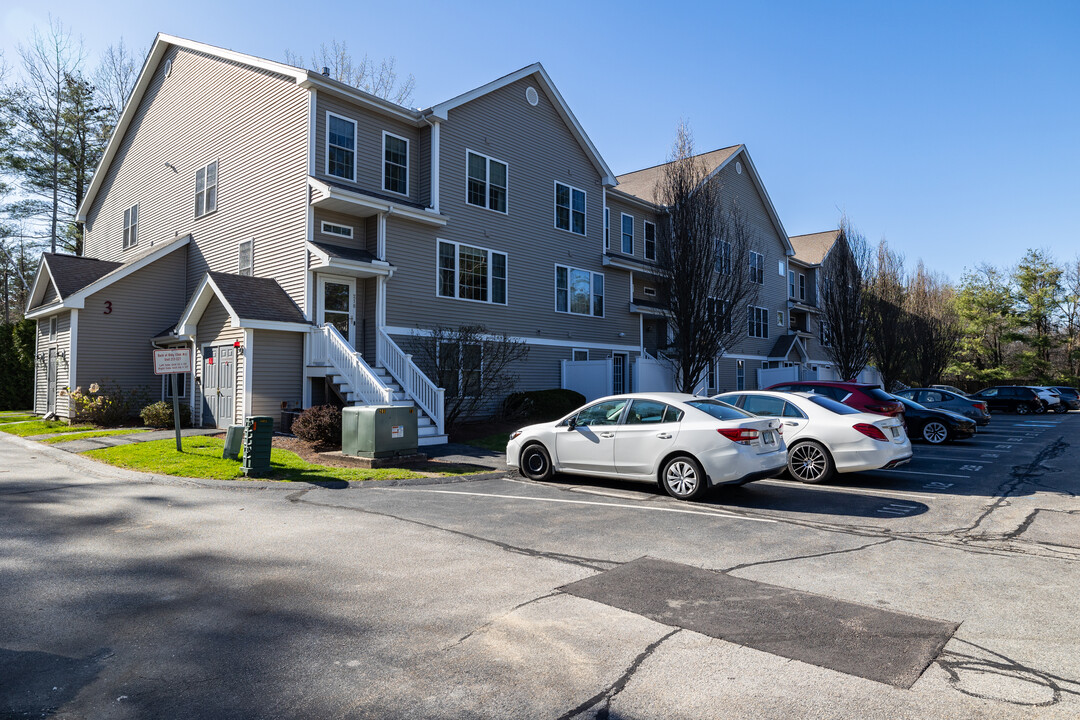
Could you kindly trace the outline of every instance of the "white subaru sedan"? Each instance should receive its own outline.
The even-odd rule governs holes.
[[[726,484],[742,484],[777,474],[786,465],[787,453],[779,420],[759,418],[724,403],[709,398],[679,393],[637,393],[601,398],[556,421],[528,426],[512,433],[507,446],[507,464],[532,480],[546,481],[556,472],[590,476],[612,477],[657,482],[670,496],[686,500],[700,498],[710,487]]]
[[[788,470],[791,476],[804,483],[818,483],[827,481],[836,473],[840,473],[893,468],[909,462],[912,456],[911,444],[901,420],[895,417],[865,413],[821,395],[801,392],[795,393],[772,391],[738,391],[718,395],[714,397],[759,417],[777,418],[783,422],[788,449]]]

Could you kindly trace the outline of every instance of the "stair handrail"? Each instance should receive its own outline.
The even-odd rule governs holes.
[[[414,362],[411,355],[407,354],[394,342],[383,328],[379,328],[377,335],[377,347],[376,362],[383,367],[401,386],[406,393],[429,417],[435,425],[439,436],[444,434],[445,420],[445,391],[434,383]]]
[[[325,343],[326,359],[334,369],[346,378],[353,392],[359,395],[365,404],[391,404],[393,397],[393,390],[387,386],[362,357],[332,324],[327,323],[316,328],[316,334],[320,332]]]

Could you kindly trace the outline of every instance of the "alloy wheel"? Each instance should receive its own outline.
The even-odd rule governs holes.
[[[948,430],[942,423],[935,421],[931,421],[924,426],[922,434],[924,439],[931,444],[939,444],[944,442],[948,437]]]
[[[680,459],[668,464],[665,475],[665,483],[673,495],[677,497],[687,497],[693,495],[697,489],[700,481],[696,468],[686,460]]]
[[[797,446],[790,451],[789,458],[789,470],[794,477],[802,482],[814,483],[823,480],[829,471],[829,460],[822,449],[815,444],[805,443]]]

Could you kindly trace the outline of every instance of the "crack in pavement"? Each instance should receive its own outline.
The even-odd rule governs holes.
[[[947,673],[950,685],[958,692],[978,699],[1001,702],[1028,707],[1048,707],[1060,702],[1063,694],[1080,696],[1080,681],[1059,676],[1027,666],[1004,655],[969,641],[953,637],[954,641],[974,648],[992,657],[988,658],[945,649],[934,662]],[[1050,690],[1051,698],[1042,702],[991,695],[962,687],[963,678],[961,673],[969,673],[996,676],[992,679],[1007,678]]]
[[[729,573],[750,567],[814,558],[825,557],[856,552],[872,547],[887,544],[895,541],[898,539],[890,537],[882,540],[857,547],[789,557],[753,562],[749,562],[736,565],[729,568],[717,570],[716,572],[725,573]]]
[[[656,650],[663,643],[677,633],[681,632],[681,628],[676,628],[647,646],[632,662],[620,677],[611,685],[561,716],[556,720],[568,720],[603,701],[604,705],[595,715],[596,720],[609,720],[611,702],[625,687],[639,668]]]
[[[548,593],[526,601],[522,602],[496,617],[482,624],[460,638],[446,647],[442,648],[443,651],[447,651],[462,644],[466,640],[475,635],[483,632],[500,620],[520,609],[536,602],[563,594],[559,591],[553,591]]]

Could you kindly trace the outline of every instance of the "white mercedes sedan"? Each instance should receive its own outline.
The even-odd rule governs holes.
[[[670,496],[686,500],[699,498],[711,487],[726,484],[742,484],[774,475],[786,466],[787,454],[779,420],[760,418],[713,399],[680,393],[638,393],[600,398],[559,420],[529,426],[512,433],[506,449],[506,463],[532,480],[546,481],[556,472],[657,482]]]
[[[820,483],[829,480],[834,474],[869,470],[893,468],[908,462],[912,456],[911,444],[901,419],[862,412],[821,395],[772,391],[738,391],[716,395],[715,399],[728,403],[756,416],[781,419],[788,450],[788,470],[791,476],[804,483]]]

